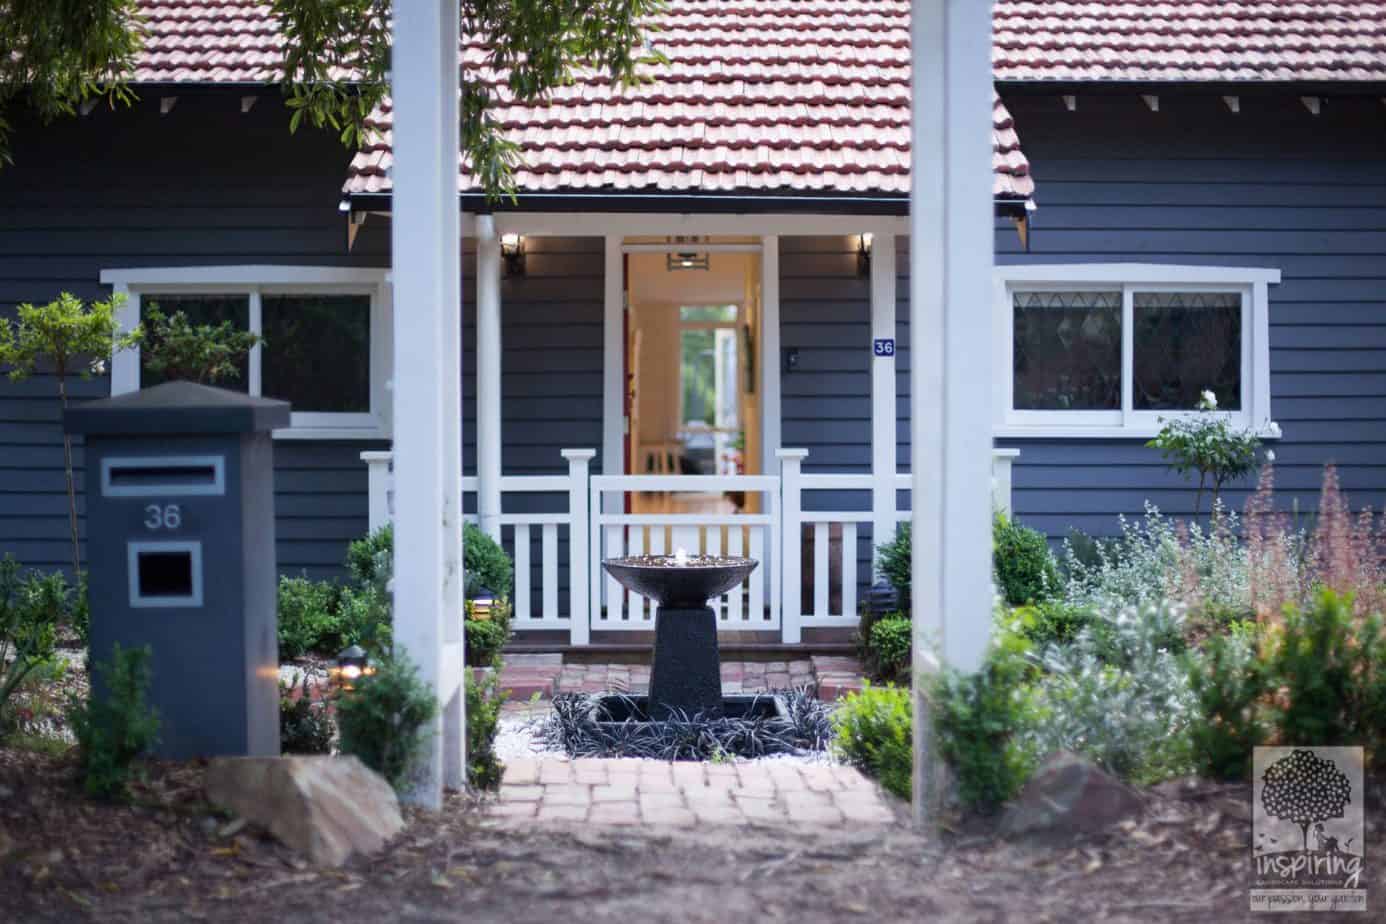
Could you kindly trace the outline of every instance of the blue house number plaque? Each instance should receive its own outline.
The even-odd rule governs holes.
[[[877,357],[891,357],[895,355],[895,340],[892,338],[878,338],[873,340],[873,354]]]

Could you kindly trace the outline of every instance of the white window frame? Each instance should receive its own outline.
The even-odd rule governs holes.
[[[392,304],[388,270],[381,267],[249,266],[171,267],[102,270],[101,281],[127,297],[118,317],[122,330],[129,330],[139,323],[142,299],[171,294],[195,294],[242,295],[248,298],[250,330],[262,331],[262,297],[303,294],[366,295],[370,297],[370,410],[358,413],[292,412],[290,427],[273,431],[276,439],[389,439],[391,406],[388,387],[392,349]],[[118,352],[112,357],[112,396],[134,391],[140,388],[140,352],[138,347]],[[261,345],[251,349],[247,386],[250,395],[261,395]]]
[[[1239,293],[1242,297],[1241,410],[1225,412],[1234,425],[1252,428],[1263,438],[1279,438],[1280,429],[1271,418],[1269,344],[1269,285],[1280,283],[1281,273],[1277,269],[1114,263],[1108,264],[1007,265],[994,268],[994,360],[996,371],[993,400],[996,437],[1086,438],[1121,437],[1149,439],[1159,431],[1162,419],[1192,416],[1194,411],[1142,411],[1133,408],[1133,293],[1141,292]],[[1014,408],[1013,325],[1014,293],[1028,291],[1119,291],[1122,295],[1122,408],[1109,411],[1021,410]]]

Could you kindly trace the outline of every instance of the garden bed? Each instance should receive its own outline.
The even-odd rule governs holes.
[[[198,763],[153,765],[132,806],[107,806],[79,798],[70,758],[0,748],[0,824],[13,844],[0,863],[0,919],[9,921],[386,920],[550,921],[578,916],[586,922],[722,922],[732,913],[803,922],[922,920],[960,922],[1013,920],[1022,908],[1028,921],[1143,922],[1166,920],[1220,922],[1247,919],[1250,838],[1245,787],[1201,783],[1158,788],[1145,821],[1102,836],[1051,847],[997,839],[985,818],[935,840],[903,828],[853,832],[733,827],[686,832],[669,829],[605,831],[555,825],[542,831],[487,823],[469,798],[453,795],[440,815],[407,812],[407,831],[376,858],[351,860],[343,870],[313,869],[280,845],[209,811],[202,797],[202,767]],[[1384,835],[1380,780],[1369,795],[1367,840],[1378,845]],[[1380,897],[1386,881],[1376,864],[1366,889]]]

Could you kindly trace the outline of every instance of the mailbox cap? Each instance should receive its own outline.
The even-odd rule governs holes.
[[[284,401],[246,395],[238,392],[184,381],[175,381],[115,397],[88,402],[68,408],[63,414],[64,430],[70,433],[120,435],[163,434],[216,434],[262,432],[290,425],[290,404]]]

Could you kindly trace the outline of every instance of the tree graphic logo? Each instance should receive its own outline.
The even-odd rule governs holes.
[[[1253,755],[1252,857],[1254,872],[1251,890],[1252,911],[1340,911],[1366,910],[1366,873],[1363,837],[1365,831],[1362,747],[1258,747]]]
[[[1276,761],[1265,770],[1261,799],[1266,812],[1272,817],[1292,822],[1300,827],[1305,851],[1309,850],[1309,830],[1311,825],[1343,817],[1345,809],[1351,801],[1352,785],[1347,775],[1340,770],[1332,760],[1319,757],[1308,749],[1296,749],[1291,754]]]

